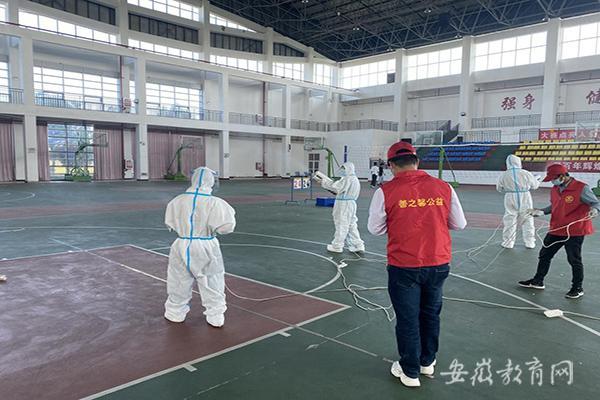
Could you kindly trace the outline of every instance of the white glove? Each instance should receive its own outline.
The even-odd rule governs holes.
[[[529,215],[533,217],[540,217],[545,215],[543,211],[538,209],[530,209],[528,210],[527,211],[527,215]]]
[[[538,175],[536,175],[534,176],[537,181],[540,182],[542,181],[542,176]]]
[[[588,213],[589,218],[595,218],[599,215],[599,211],[597,209],[593,208],[591,208],[589,214]]]

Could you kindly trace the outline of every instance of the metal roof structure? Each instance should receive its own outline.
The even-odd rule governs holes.
[[[271,27],[281,34],[313,48],[319,53],[335,61],[344,61],[381,53],[400,48],[410,48],[452,40],[467,35],[476,35],[539,23],[551,18],[576,16],[600,11],[600,0],[368,0],[210,0],[213,5],[264,26]]]

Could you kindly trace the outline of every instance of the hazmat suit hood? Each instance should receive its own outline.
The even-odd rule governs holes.
[[[509,155],[506,160],[506,163],[507,169],[518,168],[522,168],[522,162],[520,158],[518,156],[514,155]]]
[[[198,167],[194,172],[191,179],[191,185],[189,189],[188,187],[188,192],[195,192],[197,188],[199,193],[211,194],[213,187],[215,183],[215,172],[209,168],[205,167]]]
[[[347,162],[343,164],[342,163],[342,168],[346,171],[346,175],[349,176],[354,176],[355,174],[355,167],[353,163],[351,162]]]

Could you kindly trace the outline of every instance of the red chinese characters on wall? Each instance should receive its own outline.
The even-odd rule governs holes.
[[[600,104],[600,89],[596,90],[598,91],[593,91],[592,89],[586,97],[587,103],[589,105],[596,104]]]
[[[506,96],[502,101],[500,107],[505,111],[516,110],[517,102],[517,98],[513,96],[510,97]],[[531,110],[532,106],[535,101],[535,97],[529,92],[523,99],[523,103],[521,104],[521,108]]]

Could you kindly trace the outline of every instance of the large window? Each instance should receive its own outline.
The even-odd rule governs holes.
[[[200,56],[198,52],[194,52],[177,48],[146,42],[132,39],[128,39],[128,45],[132,47],[146,51],[157,53],[169,56],[174,57],[184,58],[194,60],[199,60]]]
[[[296,63],[287,63],[273,62],[273,68],[272,75],[279,76],[292,79],[300,80],[304,80],[304,64]]]
[[[279,56],[296,57],[304,57],[304,53],[298,50],[284,44],[280,43],[274,43],[273,46],[273,55]]]
[[[132,30],[153,35],[190,43],[198,44],[198,30],[163,21],[143,16],[136,15],[129,13],[129,28]]]
[[[314,83],[331,86],[332,85],[333,79],[333,70],[332,66],[324,64],[314,64],[313,75],[313,79]]]
[[[395,72],[395,59],[383,61],[341,68],[341,76],[342,74],[341,85],[344,88],[351,89],[385,84],[388,82],[387,75]]]
[[[561,59],[567,59],[588,56],[596,55],[600,54],[600,23],[592,23],[583,25],[568,27],[563,29]]]
[[[72,168],[76,166],[86,168],[89,174],[93,176],[94,170],[94,158],[93,147],[87,147],[77,155],[77,163],[75,154],[81,144],[88,143],[93,143],[93,126],[74,125],[62,124],[48,124],[48,141],[50,176],[51,180],[65,180],[65,174],[70,173]]]
[[[231,67],[258,72],[263,72],[263,61],[244,59],[222,56],[210,55],[210,62],[222,65],[226,65]]]
[[[211,46],[212,47],[225,49],[238,51],[255,53],[262,54],[263,52],[263,42],[260,40],[246,38],[228,35],[219,33],[211,32],[210,36]]]
[[[165,84],[151,83],[146,83],[147,97],[147,105],[149,113],[157,115],[164,115],[164,111],[191,112],[197,112],[203,108],[203,93],[201,89],[197,89],[179,86],[174,86]]]
[[[8,63],[6,62],[0,62],[0,88],[3,89],[7,88],[10,86],[9,82]]]
[[[479,71],[510,67],[544,62],[546,49],[546,32],[531,34],[508,38],[499,40],[476,44],[475,49],[475,71]]]
[[[236,29],[244,31],[254,32],[256,32],[252,30],[236,23],[232,21],[219,16],[215,14],[211,13],[210,16],[210,24]]]
[[[109,111],[119,111],[121,106],[119,91],[119,83],[118,78],[87,73],[76,72],[44,67],[34,67],[34,87],[38,104],[64,104],[68,108],[78,108]]]
[[[116,36],[108,33],[99,31],[41,15],[35,14],[21,10],[19,12],[19,23],[27,27],[36,28],[51,32],[64,35],[116,44],[117,40]]]
[[[86,0],[31,0],[31,1],[66,12],[112,25],[116,25],[115,16],[115,9],[101,4]]]
[[[151,9],[155,11],[161,12],[196,21],[200,21],[200,8],[192,5],[174,0],[128,0],[128,3],[141,7]]]
[[[408,56],[408,61],[407,80],[414,80],[428,78],[433,78],[451,75],[460,74],[462,67],[462,47],[457,47],[449,49]]]
[[[6,21],[7,19],[6,10],[7,12],[6,5],[2,3],[1,3],[0,4],[0,21]]]

